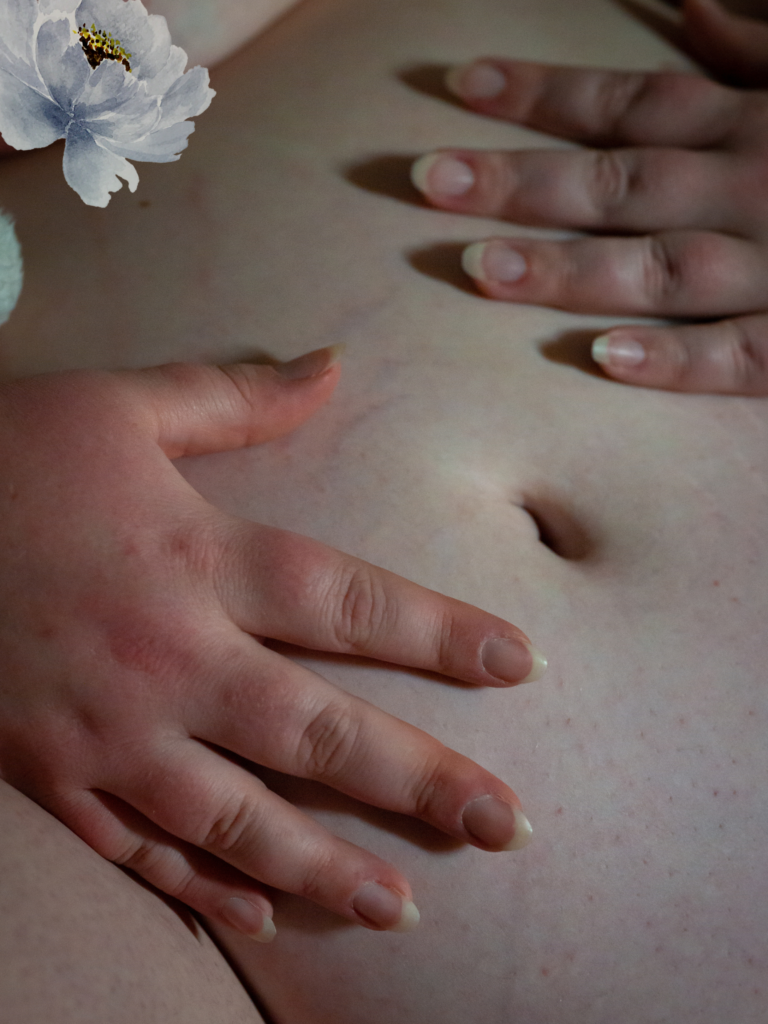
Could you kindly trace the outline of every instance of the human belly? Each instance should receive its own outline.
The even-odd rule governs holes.
[[[318,671],[471,756],[514,786],[534,827],[534,842],[518,853],[492,855],[460,847],[419,824],[365,808],[321,788],[274,777],[274,784],[347,838],[373,849],[406,871],[423,916],[419,931],[405,936],[364,932],[292,897],[276,896],[277,941],[268,949],[221,936],[278,1024],[615,1024],[757,1022],[766,1018],[768,954],[766,770],[768,619],[768,408],[761,401],[665,394],[614,385],[588,369],[578,331],[598,331],[605,321],[489,302],[464,289],[451,245],[498,231],[499,226],[422,209],[397,160],[440,145],[546,144],[541,139],[473,116],[420,90],[409,66],[502,51],[526,57],[656,67],[676,59],[655,37],[604,0],[581,2],[578,17],[560,2],[311,0],[214,76],[219,95],[178,166],[141,168],[140,191],[115,197],[108,211],[84,211],[59,183],[58,154],[42,154],[14,165],[0,188],[0,202],[16,213],[29,267],[26,292],[2,339],[4,366],[15,373],[68,365],[137,365],[175,358],[233,359],[260,349],[283,358],[332,341],[348,341],[343,381],[329,406],[292,437],[261,448],[186,461],[179,468],[202,493],[235,513],[303,532],[506,617],[523,628],[551,659],[542,682],[508,691],[470,689],[387,667],[307,656]],[[112,312],[109,331],[94,331],[90,311],[97,299]],[[39,194],[56,197],[42,212]]]

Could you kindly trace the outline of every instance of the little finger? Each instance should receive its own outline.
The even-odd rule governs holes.
[[[269,942],[274,938],[273,907],[263,888],[251,878],[217,858],[174,837],[118,798],[102,791],[82,791],[57,802],[55,813],[78,835],[102,856],[120,866],[130,869],[159,891],[178,900],[207,917],[229,926],[259,942]]]
[[[377,856],[331,834],[328,830],[269,789],[254,775],[202,744],[183,740],[149,771],[111,787],[115,795],[151,820],[157,827],[267,885],[309,899],[354,922],[376,930],[410,930],[418,921],[418,913],[412,902],[410,886],[402,874]],[[165,783],[158,787],[156,778],[162,777]]]

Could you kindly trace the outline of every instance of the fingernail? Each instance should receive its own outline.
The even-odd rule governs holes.
[[[541,678],[547,666],[547,659],[535,648],[520,641],[504,638],[496,638],[486,641],[482,649],[481,656],[483,667],[491,676],[509,683],[525,683],[535,681]]]
[[[275,938],[276,930],[273,919],[249,901],[238,897],[233,897],[226,900],[222,908],[222,916],[231,927],[260,943],[269,943]]]
[[[475,176],[471,167],[460,159],[444,154],[425,154],[415,162],[411,169],[411,179],[416,188],[425,194],[451,197],[464,195],[475,184]]]
[[[527,845],[532,836],[532,829],[528,820],[520,810],[502,799],[490,794],[471,800],[466,806],[462,814],[462,823],[467,832],[476,840],[485,846],[497,851],[515,851]]]
[[[365,922],[379,929],[397,932],[409,932],[418,925],[420,918],[419,912],[414,903],[393,890],[374,882],[365,884],[356,894],[352,902],[353,909]]]
[[[346,346],[342,343],[316,350],[298,357],[290,361],[274,364],[273,369],[282,377],[289,380],[295,380],[306,379],[319,376],[326,371],[340,359]]]
[[[446,77],[446,85],[450,92],[463,99],[469,100],[490,99],[499,95],[506,87],[506,77],[496,66],[485,62],[474,62],[453,68],[448,73]]]
[[[462,253],[462,266],[467,274],[477,280],[487,283],[513,283],[520,280],[526,273],[528,268],[526,260],[517,250],[502,242],[493,241],[472,243]]]
[[[645,347],[637,339],[621,336],[616,336],[608,333],[595,338],[592,344],[591,354],[594,361],[603,366],[619,368],[631,368],[636,367],[643,363],[646,357]]]

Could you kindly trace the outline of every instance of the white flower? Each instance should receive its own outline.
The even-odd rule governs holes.
[[[208,71],[198,66],[185,73],[187,57],[182,49],[172,45],[165,18],[148,14],[140,0],[0,0],[0,132],[11,146],[20,150],[39,148],[65,137],[64,174],[68,183],[88,205],[105,207],[124,179],[132,192],[138,187],[138,174],[129,160],[168,162],[177,160],[195,126],[186,119],[205,111],[215,94],[208,86]]]

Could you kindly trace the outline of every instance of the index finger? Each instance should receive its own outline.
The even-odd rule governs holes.
[[[699,75],[672,72],[648,73],[576,68],[494,58],[484,59],[451,69],[445,82],[451,91],[476,111],[567,139],[598,145],[713,146],[723,141],[733,131],[746,100],[738,90],[719,85]]]

